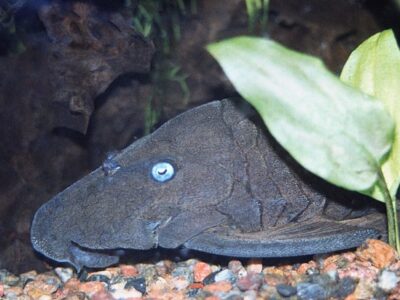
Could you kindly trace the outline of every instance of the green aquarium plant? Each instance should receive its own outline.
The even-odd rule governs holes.
[[[249,31],[252,32],[255,30],[257,24],[261,25],[260,26],[261,32],[265,31],[268,15],[269,0],[245,0],[246,5],[246,9],[248,17],[248,23]]]
[[[400,247],[397,220],[395,194],[399,181],[398,174],[399,164],[398,135],[395,128],[400,121],[394,103],[399,86],[399,51],[391,31],[386,31],[369,39],[353,52],[343,71],[341,80],[326,68],[320,59],[290,50],[271,40],[246,36],[233,38],[209,45],[208,50],[217,60],[239,93],[258,111],[272,135],[303,167],[335,185],[370,196],[375,199],[386,203],[388,224],[389,243],[399,251]],[[391,64],[388,74],[382,70]]]

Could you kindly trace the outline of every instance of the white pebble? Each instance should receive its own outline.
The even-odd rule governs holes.
[[[70,268],[65,268],[57,267],[56,269],[55,267],[55,272],[62,282],[65,283],[70,279],[72,278],[73,274],[73,270]]]
[[[224,281],[228,281],[232,283],[235,281],[235,276],[231,270],[227,269],[225,269],[215,275],[214,280],[215,278],[215,282]]]
[[[395,273],[391,271],[385,270],[383,270],[379,277],[378,286],[380,288],[386,292],[391,292],[389,291],[396,287],[397,283],[398,281],[399,283],[399,279]]]

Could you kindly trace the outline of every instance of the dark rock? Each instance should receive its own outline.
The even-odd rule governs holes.
[[[107,276],[100,274],[95,274],[90,276],[85,280],[88,281],[97,281],[106,283],[108,285],[110,282],[110,278],[107,277]]]
[[[321,285],[314,283],[299,283],[297,286],[297,295],[300,300],[324,300],[328,298],[328,296],[326,290]]]
[[[219,271],[216,271],[210,274],[206,277],[203,279],[203,283],[204,285],[208,285],[214,283],[215,281],[215,277],[217,273],[218,275]]]
[[[216,282],[221,281],[228,281],[232,283],[233,284],[235,283],[237,278],[236,277],[234,273],[230,270],[229,269],[225,269],[215,274],[214,278]]]
[[[188,298],[189,296],[189,298],[196,297],[198,295],[201,290],[202,289],[189,289],[186,294]]]
[[[278,284],[276,287],[277,290],[280,295],[284,297],[288,297],[296,295],[297,291],[297,289],[296,288],[289,285],[283,284]]]
[[[88,271],[87,273],[86,269],[82,269],[80,273],[78,275],[78,279],[81,281],[86,281],[88,277]]]
[[[116,11],[100,10],[93,2],[61,1],[42,2],[32,14],[38,15],[37,19],[41,26],[37,33],[24,35],[25,51],[17,55],[0,56],[0,137],[2,141],[2,148],[0,152],[0,245],[0,268],[4,267],[16,273],[24,272],[32,269],[45,270],[32,249],[29,238],[29,228],[34,211],[45,201],[91,169],[88,151],[85,147],[90,136],[84,136],[95,107],[95,99],[106,91],[115,80],[126,73],[145,75],[149,70],[154,48],[151,42],[146,40],[132,28],[128,20]],[[130,107],[136,109],[134,102],[145,102],[140,98],[136,98],[131,94]],[[116,122],[124,124],[114,115],[113,120],[105,126],[113,128]],[[134,88],[138,89],[142,85],[137,82]],[[114,147],[119,147],[123,142],[118,142]],[[97,153],[97,157],[103,156],[105,153]],[[140,114],[140,108],[134,114]],[[123,135],[126,144],[127,136]],[[133,122],[130,114],[129,122]],[[128,138],[132,138],[132,131]],[[107,147],[102,145],[101,150]]]
[[[146,293],[146,282],[144,278],[143,277],[140,277],[136,278],[128,278],[124,287],[126,289],[128,289],[135,288],[135,289],[143,294]]]
[[[175,277],[182,277],[190,283],[194,282],[193,281],[193,271],[186,265],[182,265],[178,264],[178,266],[171,271],[171,275]]]
[[[335,287],[331,293],[330,292],[330,296],[335,298],[342,299],[346,298],[349,295],[354,292],[354,291],[356,287],[357,283],[354,278],[348,277],[344,277]]]
[[[257,273],[249,272],[247,276],[238,279],[236,283],[238,288],[243,291],[250,290],[258,290],[262,284],[264,279],[262,274]]]

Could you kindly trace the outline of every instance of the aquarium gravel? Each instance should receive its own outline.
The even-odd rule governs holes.
[[[211,300],[226,299],[232,300],[281,299],[300,299],[304,300],[319,299],[344,299],[348,300],[365,299],[400,299],[400,263],[398,255],[390,246],[380,240],[370,240],[356,250],[328,255],[316,255],[312,260],[296,263],[282,263],[270,266],[267,259],[232,260],[222,264],[210,263],[196,259],[191,259],[180,261],[164,259],[155,262],[132,264],[122,264],[93,272],[82,271],[79,275],[71,268],[55,267],[42,274],[32,271],[17,275],[9,273],[5,270],[0,270],[0,299],[15,299],[22,300],[37,299],[41,300],[54,299],[76,300],[85,299],[105,300],[120,299],[158,299],[162,300],[197,299]]]

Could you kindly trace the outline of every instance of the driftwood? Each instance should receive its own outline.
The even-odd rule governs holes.
[[[70,182],[74,180],[89,169],[87,165],[87,151],[82,148],[83,134],[85,134],[95,106],[95,99],[106,90],[115,79],[126,73],[135,74],[148,74],[154,49],[152,43],[141,37],[119,13],[101,10],[88,3],[56,1],[39,8],[38,15],[46,31],[27,36],[24,42],[27,51],[15,56],[0,57],[0,134],[2,145],[0,152],[0,267],[16,268],[20,259],[29,259],[30,246],[28,232],[33,211],[43,202]],[[136,87],[140,90],[140,84],[136,83]]]

